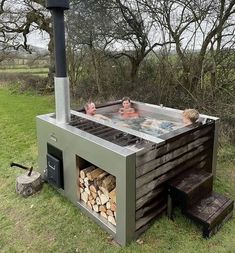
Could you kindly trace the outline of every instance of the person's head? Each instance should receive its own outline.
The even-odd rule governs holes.
[[[84,107],[85,107],[85,110],[87,115],[91,115],[92,116],[96,114],[96,108],[94,103],[93,102],[90,102],[86,103]]]
[[[122,105],[124,109],[129,109],[131,106],[131,102],[129,97],[123,97],[122,100]]]
[[[184,125],[188,125],[193,124],[198,120],[199,116],[199,112],[197,110],[193,109],[185,109],[183,112],[183,121]]]

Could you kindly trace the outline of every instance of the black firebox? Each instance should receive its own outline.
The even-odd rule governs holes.
[[[55,187],[64,189],[63,170],[63,156],[62,151],[49,144],[47,146],[48,150],[47,157],[47,179],[48,183],[49,183],[55,186]]]

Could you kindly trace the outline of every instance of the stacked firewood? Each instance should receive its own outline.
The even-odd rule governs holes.
[[[111,223],[116,226],[116,178],[112,175],[103,170],[92,165],[84,169],[80,170],[78,181],[80,192],[80,199],[85,202],[88,207],[98,213],[105,218]]]

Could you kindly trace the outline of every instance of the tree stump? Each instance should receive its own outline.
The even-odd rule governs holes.
[[[41,190],[42,186],[42,178],[40,173],[35,171],[33,171],[29,177],[28,174],[28,173],[22,175],[16,178],[16,192],[24,197],[27,197],[34,194],[40,190]]]

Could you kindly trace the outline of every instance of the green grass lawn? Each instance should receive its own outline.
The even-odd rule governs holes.
[[[208,252],[214,253],[235,252],[235,218],[227,222],[217,234],[208,240],[202,238],[200,228],[176,211],[176,219],[172,221],[163,216],[153,222],[153,225],[140,238],[144,244],[133,242],[126,247],[122,248],[114,244],[107,233],[65,198],[56,192],[53,188],[45,183],[40,193],[28,198],[22,198],[15,193],[15,178],[25,172],[20,169],[11,168],[9,164],[13,161],[37,168],[37,155],[36,132],[35,116],[54,111],[54,99],[50,96],[25,95],[11,94],[8,89],[0,87],[0,199],[0,253],[39,252],[45,253],[50,252],[85,252],[89,253],[96,252],[172,252],[176,253],[187,252],[203,253]],[[217,178],[215,182],[215,190],[235,199],[235,146],[223,145],[220,149],[217,170]]]

